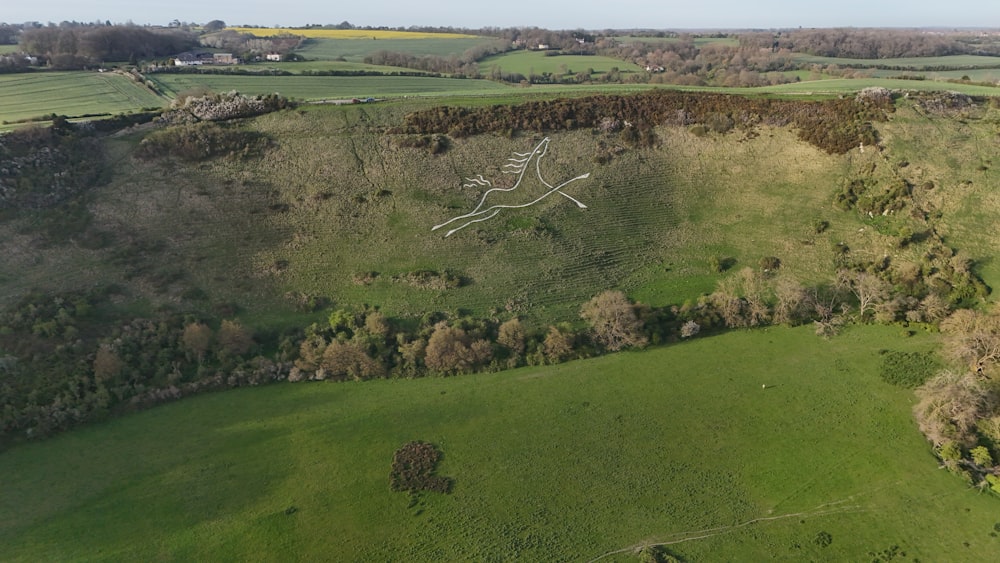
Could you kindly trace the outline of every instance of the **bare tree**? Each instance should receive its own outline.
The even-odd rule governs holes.
[[[837,273],[839,283],[848,289],[858,299],[859,315],[863,320],[869,311],[874,309],[875,305],[887,299],[889,295],[889,284],[876,275],[865,271],[855,271],[843,269]]]
[[[385,371],[383,366],[376,360],[368,356],[362,348],[353,342],[342,342],[335,340],[327,346],[323,353],[321,367],[326,370],[329,376],[339,379],[345,379],[364,380],[384,376]]]
[[[1000,316],[995,307],[991,312],[985,313],[964,309],[957,310],[940,323],[941,332],[946,335],[945,352],[951,359],[966,363],[972,370],[980,372],[1000,361]]]
[[[919,400],[913,411],[921,431],[936,447],[951,441],[967,446],[976,444],[975,428],[978,420],[991,414],[996,405],[996,396],[973,373],[945,371],[928,381],[916,391]]]
[[[181,339],[186,351],[193,355],[199,363],[203,362],[206,353],[210,350],[213,338],[213,332],[211,328],[203,323],[197,322],[186,324],[184,328]]]
[[[554,326],[550,326],[547,334],[543,342],[543,352],[546,360],[550,363],[559,363],[569,358],[573,354],[574,346],[574,338],[571,332],[561,330]]]
[[[589,322],[596,341],[610,351],[617,351],[627,347],[643,347],[648,341],[642,331],[643,327],[636,313],[635,308],[622,291],[610,290],[599,294],[583,305],[581,309],[581,317]]]
[[[217,339],[221,350],[220,351],[227,354],[236,355],[242,355],[248,352],[253,344],[253,337],[251,332],[236,321],[227,320],[223,320],[217,335]]]

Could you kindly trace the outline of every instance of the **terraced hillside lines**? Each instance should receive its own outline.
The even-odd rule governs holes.
[[[440,57],[459,56],[471,48],[496,42],[496,38],[478,37],[467,37],[465,38],[450,38],[408,39],[390,38],[375,40],[320,38],[307,40],[296,52],[308,59],[325,60],[337,60],[342,59],[353,62],[362,62],[365,57],[380,51],[399,52],[417,56],[431,55]]]
[[[59,115],[78,116],[90,114],[107,114],[134,111],[146,107],[161,107],[166,100],[118,73],[75,72],[46,72],[0,75],[0,121],[12,121],[54,113]]]
[[[910,416],[911,392],[884,384],[878,376],[879,348],[923,352],[931,346],[930,336],[901,337],[897,327],[856,327],[829,341],[817,338],[809,327],[736,332],[639,353],[621,354],[561,365],[463,377],[342,383],[285,384],[199,396],[4,452],[0,459],[5,491],[0,497],[0,538],[5,558],[16,561],[181,559],[188,560],[286,559],[356,561],[479,561],[503,555],[527,561],[587,561],[616,550],[624,553],[601,561],[634,561],[632,546],[708,536],[672,545],[670,550],[690,561],[794,560],[861,561],[896,544],[910,561],[992,561],[1000,544],[992,533],[998,499],[965,488],[960,479],[927,463],[930,455]],[[452,494],[411,497],[390,491],[388,475],[393,452],[410,439],[432,442],[445,453],[438,472],[456,480]],[[822,531],[833,539],[825,548],[814,540]]]
[[[509,86],[485,80],[459,79],[401,76],[258,76],[191,74],[153,74],[149,76],[163,91],[175,96],[182,91],[203,88],[216,92],[236,90],[247,95],[264,95],[277,93],[293,99],[312,100],[418,95],[451,95],[497,93],[509,90]]]

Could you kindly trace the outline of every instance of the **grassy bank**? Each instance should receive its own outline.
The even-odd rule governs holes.
[[[910,393],[878,380],[878,349],[920,350],[930,345],[928,338],[900,339],[892,328],[858,328],[827,342],[803,328],[733,333],[666,348],[541,368],[458,378],[340,384],[301,384],[236,391],[199,397],[13,450],[0,456],[0,471],[6,478],[0,513],[0,540],[9,560],[55,560],[296,558],[454,560],[506,558],[584,560],[645,543],[677,542],[668,548],[692,560],[778,559],[795,560],[857,560],[895,546],[910,560],[988,560],[1000,546],[991,533],[996,499],[964,489],[956,477],[937,469],[909,414]],[[412,438],[435,442],[446,454],[438,473],[455,479],[453,495],[423,495],[413,505],[405,494],[389,492],[387,477],[393,450]],[[833,539],[825,548],[815,540],[822,531]]]

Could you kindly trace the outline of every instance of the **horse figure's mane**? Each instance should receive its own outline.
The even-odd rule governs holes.
[[[446,237],[463,228],[473,223],[485,221],[494,217],[499,213],[501,209],[529,207],[556,192],[576,203],[578,207],[585,209],[586,205],[559,190],[574,180],[589,178],[589,173],[574,178],[556,187],[551,185],[543,179],[540,169],[540,160],[547,152],[550,140],[547,136],[539,142],[531,152],[525,153],[515,153],[502,168],[502,173],[518,175],[515,182],[510,188],[496,188],[487,180],[480,175],[475,178],[466,178],[467,183],[462,187],[491,186],[488,190],[484,193],[475,208],[470,212],[453,218],[431,228],[435,230],[460,220],[467,219],[465,223],[447,232]],[[519,205],[504,205],[500,204],[485,207],[488,196],[494,192],[513,192],[519,187],[533,159],[538,178],[549,190],[541,196],[527,203]]]

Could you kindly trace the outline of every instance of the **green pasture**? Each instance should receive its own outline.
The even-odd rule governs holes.
[[[159,107],[164,105],[165,100],[145,87],[119,74],[78,71],[68,72],[42,72],[0,75],[0,120],[9,122],[53,113],[70,116],[123,113],[147,107]]]
[[[964,84],[926,80],[921,81],[915,80],[880,78],[872,78],[853,79],[839,78],[816,80],[806,80],[799,82],[748,89],[742,91],[755,91],[763,93],[782,94],[817,95],[854,93],[864,88],[876,86],[894,90],[932,91],[951,91],[980,96],[1000,96],[1000,89],[990,86],[984,86],[973,84]],[[741,89],[718,89],[722,91],[734,92]]]
[[[0,44],[0,55],[5,54],[15,53],[20,51],[20,46],[17,44]]]
[[[295,52],[308,59],[327,60],[343,59],[350,62],[362,62],[365,57],[379,51],[400,52],[416,56],[430,55],[444,57],[461,55],[470,48],[498,41],[494,38],[479,37],[474,38],[390,39],[367,40],[363,39],[309,39]]]
[[[798,62],[826,65],[832,64],[847,67],[864,67],[887,66],[906,67],[918,70],[923,68],[944,66],[974,68],[992,67],[993,68],[1000,67],[1000,57],[971,55],[955,55],[935,57],[911,57],[876,59],[860,59],[833,57],[826,57],[800,54],[796,54],[795,58]]]
[[[263,62],[236,66],[238,69],[257,72],[266,72],[272,70],[282,71],[297,74],[308,71],[318,72],[329,71],[366,71],[383,73],[398,72],[416,72],[412,69],[380,65],[372,65],[359,62],[327,60],[309,60],[298,62]]]
[[[960,80],[967,76],[971,82],[991,82],[995,83],[1000,80],[1000,69],[974,69],[972,70],[934,71],[914,71],[872,70],[873,76],[883,78],[896,77],[901,75],[916,76],[920,76],[933,81]]]
[[[932,344],[927,337],[901,338],[894,328],[857,327],[827,342],[807,328],[737,332],[643,352],[621,354],[556,366],[441,379],[285,384],[200,396],[7,451],[0,456],[4,487],[0,500],[0,541],[7,561],[233,560],[462,561],[508,558],[524,560],[631,561],[638,546],[662,543],[685,560],[861,561],[896,546],[908,561],[988,561],[1000,550],[994,527],[998,498],[967,489],[959,478],[938,469],[910,414],[911,392],[887,385],[878,378],[879,349],[923,350]],[[410,496],[389,491],[388,476],[393,450],[411,439],[434,442],[445,454],[437,473],[454,479],[453,493]],[[825,548],[816,541],[824,533],[832,540]]]
[[[485,74],[493,67],[498,67],[506,72],[519,73],[524,75],[550,73],[554,74],[579,73],[592,69],[596,73],[605,73],[616,67],[623,72],[637,72],[642,70],[639,66],[633,63],[613,58],[593,55],[564,55],[546,56],[547,51],[540,51],[518,50],[484,59],[479,62],[480,71]]]
[[[396,96],[438,94],[459,95],[477,93],[503,92],[511,87],[496,82],[480,80],[398,76],[267,76],[184,74],[154,74],[149,76],[163,91],[173,96],[185,91],[206,88],[212,91],[221,92],[236,90],[244,94],[259,95],[278,93],[290,98],[302,100],[333,99],[376,96]]]

